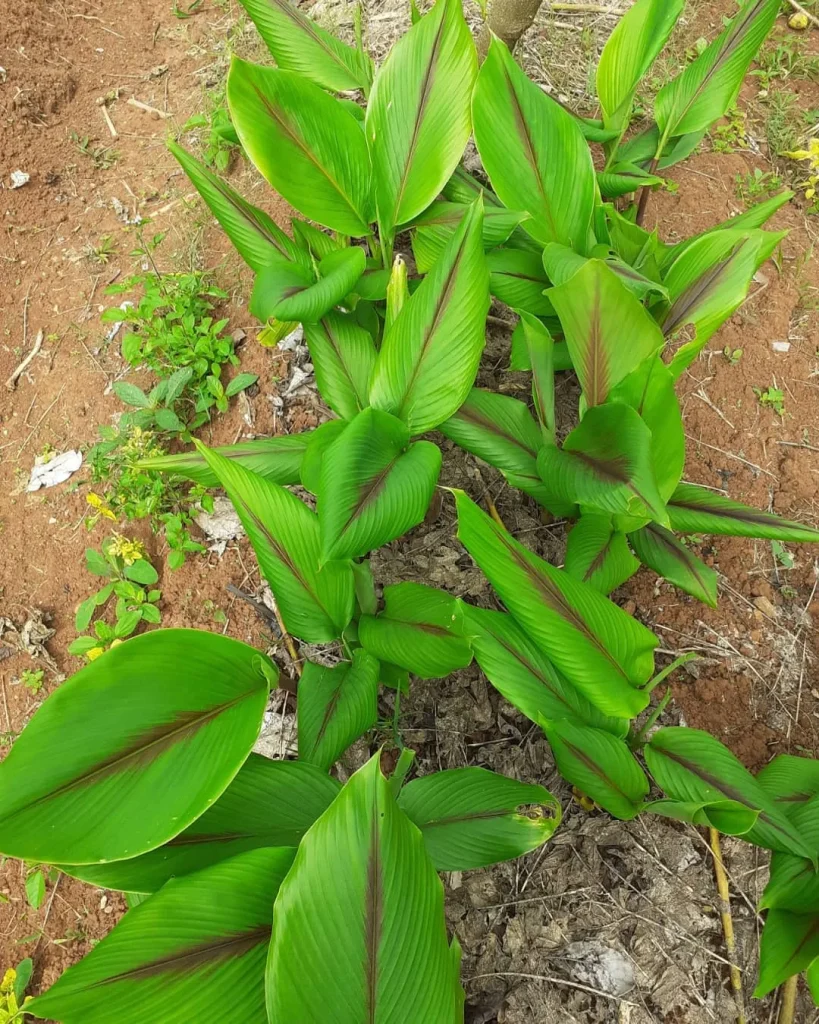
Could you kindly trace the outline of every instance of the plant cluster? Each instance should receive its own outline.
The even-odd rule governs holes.
[[[597,72],[602,120],[577,119],[529,81],[497,38],[480,70],[459,0],[440,0],[395,46],[377,73],[361,47],[350,48],[288,5],[242,0],[280,66],[274,69],[234,60],[226,88],[231,114],[244,150],[273,186],[302,214],[291,238],[204,165],[172,143],[172,150],[256,276],[251,309],[275,332],[301,321],[322,397],[337,418],[306,434],[148,459],[142,465],[224,488],[242,521],[288,633],[299,642],[334,646],[336,665],[306,661],[297,686],[298,760],[273,762],[250,754],[278,668],[266,656],[234,640],[207,632],[160,629],[117,646],[73,677],[43,704],[0,768],[0,847],[6,854],[52,864],[93,884],[148,895],[90,954],[30,1005],[30,1013],[71,1023],[191,1020],[278,1024],[375,1021],[392,1024],[451,1024],[464,1018],[457,940],[447,936],[438,870],[466,870],[521,855],[545,842],[559,824],[560,808],[547,790],[474,767],[407,779],[414,754],[401,746],[396,768],[385,774],[380,750],[341,786],[329,772],[350,745],[377,725],[380,685],[405,692],[412,676],[438,679],[475,661],[498,691],[545,732],[560,773],[591,800],[621,820],[647,813],[713,827],[773,851],[758,996],[803,969],[819,974],[819,762],[781,755],[756,777],[708,733],[681,727],[654,728],[671,691],[646,715],[651,697],[680,661],[655,672],[656,636],[607,597],[643,563],[694,597],[713,605],[718,578],[677,535],[728,534],[786,542],[819,541],[819,532],[681,481],[685,443],[674,383],[744,299],[754,274],[783,236],[762,229],[788,193],[694,238],[669,246],[640,224],[651,187],[726,113],[779,8],[779,0],[748,0],[721,34],[656,95],[653,125],[627,139],[634,95],[681,13],[682,0],[637,0],[608,41]],[[442,451],[423,435],[435,429],[502,472],[509,483],[549,511],[574,520],[563,570],[535,555],[462,491],[454,491],[459,537],[506,610],[477,607],[433,587],[407,582],[378,588],[367,556],[423,521],[438,482]],[[491,297],[517,312],[510,366],[531,372],[532,404],[475,387]],[[572,368],[581,386],[579,422],[568,434],[555,420],[554,374]],[[488,183],[467,173],[459,161],[473,132]],[[394,249],[409,232],[416,274]],[[589,142],[604,146],[604,168],[596,173]],[[357,89],[368,106],[332,96]]]

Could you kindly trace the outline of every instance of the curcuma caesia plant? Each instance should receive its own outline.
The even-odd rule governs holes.
[[[778,0],[749,0],[708,48],[658,93],[650,128],[629,134],[634,94],[679,17],[683,0],[637,0],[606,45],[598,68],[599,121],[574,117],[527,79],[501,41],[493,40],[481,70],[459,0],[441,0],[400,39],[376,73],[367,54],[336,39],[283,0],[242,0],[277,62],[275,69],[233,60],[226,92],[243,151],[297,212],[292,237],[176,144],[170,147],[256,277],[251,306],[271,344],[302,323],[320,392],[335,417],[312,432],[152,460],[145,464],[225,489],[240,516],[288,632],[304,643],[336,645],[337,664],[306,663],[298,685],[298,760],[275,762],[250,754],[278,668],[266,656],[227,637],[163,629],[121,644],[78,673],[44,704],[0,768],[0,847],[7,855],[47,862],[96,885],[147,895],[92,952],[26,1009],[71,1024],[206,1021],[290,1024],[441,1024],[463,1020],[458,942],[447,935],[439,871],[473,869],[526,853],[549,839],[561,810],[547,790],[472,767],[406,780],[413,756],[405,749],[388,775],[379,750],[342,786],[331,770],[351,744],[377,727],[379,686],[406,691],[410,676],[440,678],[476,660],[493,686],[546,732],[560,774],[617,818],[653,813],[720,829],[773,851],[759,994],[806,968],[813,983],[819,949],[819,770],[810,759],[778,758],[755,779],[713,736],[688,728],[651,729],[667,698],[637,727],[667,669],[655,675],[656,636],[607,598],[641,563],[709,604],[716,599],[716,575],[674,536],[674,531],[819,541],[819,533],[682,482],[685,440],[673,384],[746,295],[754,274],[783,236],[762,229],[787,192],[700,236],[669,246],[641,226],[649,191],[727,109],[778,11]],[[435,429],[502,471],[510,483],[554,514],[573,518],[564,570],[537,557],[461,491],[454,491],[460,538],[506,609],[477,608],[437,589],[408,582],[377,589],[367,556],[422,522],[438,483],[442,452],[423,435]],[[510,366],[532,373],[532,404],[475,388],[492,297],[518,313]],[[579,421],[562,442],[555,419],[554,374],[571,368],[581,384]],[[486,180],[467,173],[460,161],[473,132]],[[589,143],[603,146],[603,169],[596,172]],[[395,246],[410,238],[415,271]],[[651,800],[647,769],[663,796]]]

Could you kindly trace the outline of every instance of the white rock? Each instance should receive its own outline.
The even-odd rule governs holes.
[[[79,451],[71,450],[47,460],[38,456],[33,467],[27,487],[27,491],[32,492],[57,485],[69,479],[82,466],[82,455]]]
[[[10,177],[11,183],[10,188],[15,189],[19,188],[27,184],[30,180],[30,175],[27,173],[20,170],[16,170],[11,173]]]
[[[195,521],[211,543],[208,549],[221,555],[224,551],[228,542],[244,535],[244,531],[238,515],[229,499],[223,496],[219,496],[214,499],[214,509],[211,514],[203,510],[195,517]]]
[[[615,996],[623,996],[634,989],[636,981],[632,963],[622,952],[596,941],[573,942],[563,951],[567,961],[566,968],[572,979],[580,983]]]
[[[781,353],[785,353],[789,352],[791,345],[788,341],[775,340],[771,342],[771,348],[774,352]]]

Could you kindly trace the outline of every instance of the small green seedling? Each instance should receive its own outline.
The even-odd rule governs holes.
[[[792,569],[795,563],[793,555],[786,549],[783,543],[777,540],[772,540],[771,543],[772,552],[777,563],[787,569]]]
[[[759,168],[754,168],[752,172],[735,175],[736,192],[737,196],[746,206],[750,206],[759,199],[772,195],[780,191],[783,184],[781,176],[776,171],[764,171]]]
[[[23,685],[33,696],[37,696],[43,688],[44,682],[44,670],[41,669],[37,670],[26,669],[21,674],[19,678],[16,682]]]
[[[754,392],[758,399],[760,405],[773,410],[781,417],[785,416],[784,393],[781,389],[774,386],[771,386],[764,390],[754,387]]]
[[[727,361],[732,365],[738,364],[742,358],[743,354],[743,348],[731,348],[731,346],[726,345],[723,349],[723,354]]]

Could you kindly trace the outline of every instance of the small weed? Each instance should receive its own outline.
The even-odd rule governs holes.
[[[24,686],[33,696],[37,696],[43,688],[44,682],[44,670],[35,670],[25,669],[15,682]]]
[[[143,545],[115,533],[103,543],[100,551],[90,548],[86,550],[86,566],[89,571],[108,580],[98,591],[80,603],[75,614],[75,628],[81,633],[88,629],[96,612],[106,606],[112,597],[116,598],[115,607],[116,621],[114,627],[98,618],[94,625],[94,636],[79,636],[69,647],[69,653],[94,660],[111,647],[132,635],[142,621],[157,625],[162,620],[157,604],[162,592],[152,587],[158,581],[158,574],[147,558]]]
[[[203,129],[202,138],[203,147],[201,156],[204,163],[220,171],[227,170],[235,153],[241,149],[238,136],[233,126],[227,106],[224,87],[216,92],[208,94],[208,109],[190,118],[183,127],[184,132]]]
[[[111,146],[94,145],[89,136],[80,136],[76,131],[70,130],[70,137],[79,152],[92,161],[96,169],[101,170],[109,169],[115,165],[119,158],[119,153]]]
[[[33,962],[30,958],[26,958],[18,964],[16,968],[7,968],[0,984],[0,1021],[16,1022],[25,1019],[24,1008],[26,1004],[31,1001],[32,997],[25,994],[33,972]]]
[[[792,554],[788,552],[783,543],[777,540],[772,540],[771,545],[772,553],[777,563],[785,568],[790,569],[794,567],[794,558]]]
[[[731,347],[726,345],[723,350],[723,354],[727,361],[732,365],[738,364],[742,358],[743,354],[743,349],[739,348],[732,349]]]
[[[796,147],[805,129],[805,115],[795,94],[785,89],[778,89],[771,92],[767,99],[768,113],[765,126],[765,131],[769,152],[773,156]]]
[[[749,73],[759,79],[760,90],[769,90],[773,82],[790,78],[797,80],[816,80],[819,76],[819,56],[806,52],[806,40],[788,38],[777,40],[772,40],[760,53],[757,60],[759,67]]]
[[[746,134],[746,114],[734,106],[727,113],[725,123],[716,126],[711,135],[714,152],[729,153],[747,149]]]
[[[105,266],[116,252],[111,234],[105,235],[100,238],[99,242],[95,245],[90,244],[86,246],[85,253],[87,259],[91,262],[100,266]]]
[[[780,417],[785,415],[784,397],[784,393],[781,389],[771,386],[764,390],[755,387],[753,390],[761,406],[771,409],[777,413]]]
[[[737,197],[747,206],[751,206],[760,199],[780,191],[783,183],[779,174],[774,171],[763,171],[759,168],[754,168],[754,170],[744,175],[739,174],[735,175],[735,188]]]

